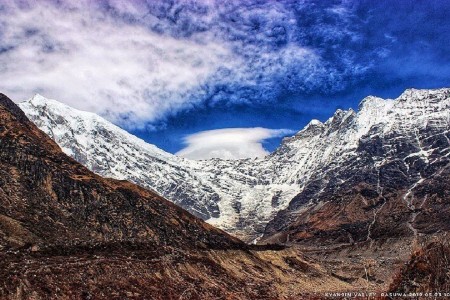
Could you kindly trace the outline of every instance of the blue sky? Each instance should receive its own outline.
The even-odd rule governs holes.
[[[98,113],[127,130],[172,153],[179,151],[187,145],[199,147],[206,142],[196,137],[212,136],[218,141],[221,134],[231,143],[229,134],[236,134],[236,141],[249,148],[248,156],[252,156],[261,144],[268,151],[275,149],[283,135],[299,130],[312,119],[326,120],[338,108],[356,108],[360,100],[366,96],[396,97],[406,88],[437,88],[450,86],[450,1],[228,1],[126,1],[45,1],[4,1],[0,2],[0,90],[18,101],[29,98],[36,92],[78,108]],[[217,147],[236,149],[228,144],[218,143]],[[240,128],[232,132],[223,129]]]

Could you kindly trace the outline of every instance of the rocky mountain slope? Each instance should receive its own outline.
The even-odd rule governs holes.
[[[320,172],[315,171],[311,176],[302,190],[289,204],[288,208],[279,212],[277,216],[267,226],[263,240],[288,243],[317,244],[321,245],[341,243],[345,244],[406,236],[416,237],[450,229],[450,220],[444,216],[450,212],[450,186],[448,182],[450,174],[450,89],[431,91],[408,90],[395,100],[384,100],[372,97],[367,98],[362,102],[358,114],[352,111],[338,112],[314,134],[316,149],[323,149],[323,144],[331,143],[334,147],[323,153],[318,160]],[[288,149],[295,149],[297,139],[295,136]],[[296,137],[303,139],[305,133],[301,133]]]
[[[353,240],[371,239],[372,227],[376,233],[375,221],[382,203],[372,199],[400,188],[404,189],[404,205],[411,206],[410,200],[413,190],[423,181],[420,172],[445,164],[448,158],[446,150],[449,126],[449,89],[431,90],[417,90],[412,89],[404,92],[397,100],[386,100],[370,96],[362,101],[358,112],[338,110],[326,123],[314,120],[294,136],[286,139],[274,153],[262,159],[192,161],[174,156],[136,138],[98,116],[73,109],[53,100],[49,100],[38,95],[20,105],[30,119],[58,143],[65,152],[98,174],[119,179],[128,179],[142,186],[152,189],[210,223],[248,241],[258,238],[264,234],[266,240],[287,242],[287,234],[275,235],[288,226],[304,210],[315,210],[337,194],[360,183],[370,185],[369,189],[360,186],[362,196],[357,204],[364,211],[357,218],[361,224],[357,232],[350,232]],[[438,145],[430,144],[429,136],[435,136]],[[384,210],[391,207],[383,205]]]
[[[301,192],[290,201],[288,207],[278,212],[275,218],[268,223],[260,243],[281,243],[301,248],[305,252],[318,259],[331,270],[351,281],[366,277],[368,287],[389,282],[396,270],[408,261],[411,253],[426,245],[433,239],[448,241],[447,234],[450,230],[450,169],[450,89],[435,90],[408,90],[395,100],[385,100],[372,97],[367,98],[361,103],[358,113],[338,111],[333,117],[311,135],[301,132],[278,151],[292,151],[293,158],[302,140],[308,139],[311,146],[315,145],[321,155],[313,161],[319,161],[320,166],[305,183]],[[403,286],[415,286],[408,278],[403,279]],[[327,146],[328,142],[333,148]]]
[[[295,249],[264,251],[267,247],[249,246],[204,222],[154,193],[128,182],[102,178],[64,154],[54,142],[34,125],[12,101],[0,93],[0,299],[235,299],[262,299],[297,298],[306,293],[354,288],[347,283],[331,275],[318,263],[308,259]]]
[[[288,201],[299,192],[298,186],[281,183],[272,183],[272,167],[260,173],[266,164],[259,166],[261,162],[252,160],[232,161],[214,160],[201,162],[184,159],[165,152],[128,133],[97,115],[77,110],[56,101],[37,95],[28,101],[19,103],[20,107],[36,125],[58,143],[64,152],[96,173],[103,176],[129,180],[144,187],[149,188],[212,224],[235,234],[248,240],[255,238],[278,209],[286,207]]]
[[[218,195],[191,172],[188,163],[183,159],[165,152],[153,145],[149,144],[114,125],[95,114],[74,109],[56,101],[47,99],[38,94],[30,100],[19,104],[21,108],[34,123],[60,145],[65,153],[84,165],[97,174],[122,180],[126,179],[145,187],[153,189],[183,207],[187,208],[194,214],[204,219],[219,215],[217,204]],[[193,193],[197,194],[195,198],[191,197]]]
[[[242,247],[243,243],[214,228],[154,193],[127,182],[101,178],[61,152],[60,147],[29,121],[19,108],[13,107],[13,114],[6,110],[4,105],[2,110],[0,131],[1,141],[1,196],[2,202],[1,209],[2,215],[11,218],[11,224],[16,224],[24,233],[22,242],[14,237],[3,236],[2,245],[4,249],[14,246],[23,246],[30,243],[38,247],[58,244],[110,242],[119,240],[152,242],[156,246],[170,242],[179,247],[190,247],[202,244],[213,247],[227,247],[231,246]],[[7,103],[8,99],[3,96],[1,100]],[[25,228],[33,228],[31,233]]]

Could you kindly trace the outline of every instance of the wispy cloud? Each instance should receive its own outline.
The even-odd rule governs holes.
[[[351,21],[351,7],[344,4],[329,5],[329,12],[314,2],[238,1],[223,2],[215,1],[114,1],[7,1],[0,5],[0,89],[17,100],[23,100],[38,92],[48,97],[61,100],[74,107],[99,113],[118,124],[130,128],[140,127],[185,109],[201,106],[213,106],[219,103],[245,103],[250,105],[275,101],[285,93],[334,92],[346,87],[345,79],[363,73],[365,67],[355,62],[350,52],[336,50],[342,41],[348,43],[358,38]],[[334,51],[323,51],[333,45]],[[325,13],[330,14],[325,18],[319,16]]]
[[[262,142],[267,139],[293,134],[293,130],[281,129],[271,129],[259,128],[230,128],[204,131],[187,136],[183,142],[188,146],[176,153],[176,155],[197,160],[214,158],[231,159],[249,158],[262,157],[268,154],[268,151],[264,149]]]
[[[162,117],[168,110],[177,109],[186,105],[186,94],[204,84],[207,78],[230,61],[231,52],[225,47],[215,42],[206,42],[201,44],[187,40],[178,40],[172,37],[164,37],[142,27],[117,21],[108,16],[83,14],[81,11],[61,10],[50,5],[17,11],[8,19],[8,23],[2,32],[3,42],[9,49],[0,55],[0,86],[2,90],[18,100],[26,99],[36,92],[63,101],[75,107],[100,113],[117,122],[122,122],[129,126],[133,126]]]

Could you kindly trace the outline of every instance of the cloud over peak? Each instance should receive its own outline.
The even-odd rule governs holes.
[[[231,159],[236,159],[262,157],[270,153],[263,147],[262,142],[267,139],[283,136],[294,133],[294,131],[286,129],[270,129],[258,127],[254,128],[228,128],[204,131],[187,136],[184,140],[185,148],[176,153],[176,155],[197,160],[214,158]]]
[[[30,1],[24,0],[19,2],[7,1],[0,5],[0,89],[17,100],[28,99],[33,93],[40,93],[78,108],[96,112],[127,128],[138,128],[149,122],[159,121],[182,110],[205,105],[214,106],[218,103],[245,104],[251,105],[274,101],[286,92],[309,92],[319,89],[330,91],[342,89],[343,81],[339,78],[360,73],[355,63],[347,58],[329,61],[321,54],[322,49],[310,41],[331,39],[337,44],[355,34],[350,26],[348,8],[343,4],[330,4],[329,17],[331,21],[318,27],[314,15],[320,8],[305,2],[279,1],[151,1]],[[309,17],[313,22],[300,23]]]
[[[5,0],[0,3],[0,90],[17,100],[27,99],[37,92],[78,108],[95,112],[126,128],[150,128],[183,111],[236,105],[259,106],[280,103],[288,98],[300,102],[317,95],[329,97],[369,84],[381,87],[393,85],[402,80],[418,78],[443,84],[448,83],[449,68],[447,64],[450,46],[446,33],[449,27],[447,11],[450,5],[444,1],[434,0],[423,2],[399,1],[307,0],[303,1],[241,0],[222,1],[216,0],[107,0],[97,1],[41,0]]]

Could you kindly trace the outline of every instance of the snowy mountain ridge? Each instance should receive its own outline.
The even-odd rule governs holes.
[[[46,99],[39,95],[19,105],[33,122],[59,144],[64,152],[100,175],[121,179],[127,179],[145,187],[150,188],[212,224],[248,241],[255,239],[263,233],[266,225],[280,211],[287,208],[293,198],[317,180],[321,180],[322,192],[329,192],[325,183],[333,179],[324,180],[322,172],[326,169],[328,174],[359,155],[357,149],[367,136],[381,136],[394,132],[413,138],[419,129],[431,126],[448,132],[450,121],[450,89],[426,90],[409,89],[393,101],[370,96],[361,101],[357,112],[351,110],[337,110],[333,116],[323,123],[314,119],[293,137],[285,138],[278,149],[266,157],[257,159],[192,161],[172,155],[130,134],[95,114],[79,111],[53,100]],[[425,160],[428,152],[420,150],[417,154]]]

